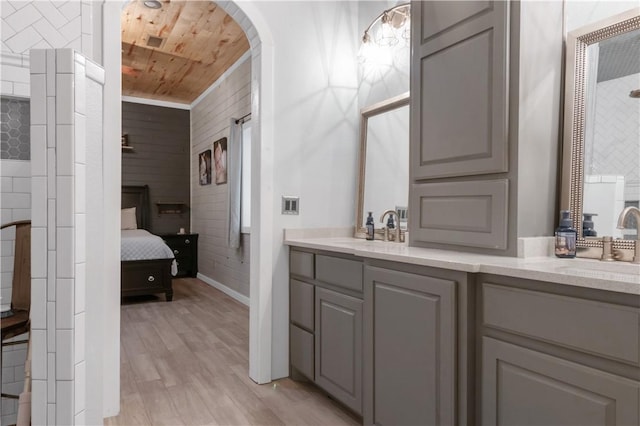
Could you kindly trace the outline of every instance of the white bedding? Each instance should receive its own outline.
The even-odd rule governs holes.
[[[161,237],[154,235],[143,229],[137,229],[133,230],[121,230],[121,261],[163,259],[174,259],[171,266],[171,271],[172,275],[177,275],[177,265],[173,252],[164,242]]]

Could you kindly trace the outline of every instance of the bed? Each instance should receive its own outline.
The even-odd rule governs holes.
[[[167,301],[171,301],[173,297],[172,276],[177,270],[173,253],[161,238],[149,232],[150,222],[149,189],[147,185],[144,186],[122,186],[122,209],[135,207],[135,217],[138,229],[130,230],[122,230],[121,257],[121,297],[164,293]]]

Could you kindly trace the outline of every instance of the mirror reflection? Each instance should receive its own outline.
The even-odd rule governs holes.
[[[381,222],[381,215],[388,210],[395,210],[398,214],[401,229],[406,230],[407,224],[409,171],[409,92],[363,109],[361,113],[361,127],[360,172],[358,190],[359,194],[356,217],[356,236],[364,237],[367,212],[372,212],[376,230],[380,231],[387,224]]]
[[[367,144],[364,195],[364,212],[373,212],[374,219],[378,223],[381,213],[389,209],[399,211],[406,210],[408,206],[409,162],[409,105],[369,118],[367,128]],[[406,227],[406,214],[405,220],[401,220],[403,227]]]
[[[605,247],[603,237],[611,237],[612,258],[619,261],[634,261],[637,257],[635,251],[638,235],[637,222],[632,215],[625,214],[626,221],[622,220],[621,213],[637,208],[640,198],[640,70],[640,8],[635,8],[610,15],[603,14],[604,10],[594,16],[601,16],[597,21],[591,20],[567,34],[563,166],[561,207],[571,210],[574,227],[578,230],[577,257],[603,258]]]
[[[637,231],[632,219],[626,222],[626,229],[617,229],[618,214],[627,206],[639,206],[640,194],[640,101],[636,92],[640,87],[640,30],[634,30],[587,46],[586,62],[585,107],[583,228],[585,237],[609,235],[615,238],[636,239]]]

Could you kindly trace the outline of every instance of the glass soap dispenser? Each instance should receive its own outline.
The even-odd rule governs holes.
[[[595,229],[594,230],[594,225],[593,216],[597,216],[597,214],[593,213],[583,213],[583,234],[582,232],[583,237],[597,237],[597,233]]]
[[[555,232],[555,256],[561,258],[574,258],[576,255],[576,244],[577,234],[576,230],[572,227],[571,214],[569,210],[562,210],[561,212],[559,225]]]
[[[374,220],[372,214],[372,212],[368,212],[368,216],[366,220],[366,239],[369,240],[374,240]]]

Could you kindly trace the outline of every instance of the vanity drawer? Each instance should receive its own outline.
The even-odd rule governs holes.
[[[580,351],[616,360],[636,366],[640,365],[640,309],[583,299],[509,287],[485,282],[483,286],[483,319],[484,325],[531,337]]]
[[[296,275],[311,279],[315,278],[314,277],[314,254],[312,253],[290,250],[290,273]]]
[[[322,255],[316,255],[316,279],[325,283],[361,292],[363,291],[363,264],[358,261]]]
[[[290,321],[301,327],[313,332],[314,330],[314,286],[297,280],[291,279],[290,284]]]
[[[291,366],[298,370],[302,374],[313,381],[315,380],[314,371],[314,365],[315,361],[314,354],[314,335],[294,325],[290,325],[290,360]]]

